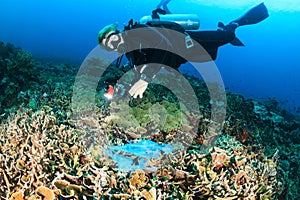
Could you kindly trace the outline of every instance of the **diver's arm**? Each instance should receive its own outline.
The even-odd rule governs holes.
[[[161,64],[153,63],[149,63],[151,64],[146,64],[139,68],[136,73],[137,73],[136,76],[138,76],[137,80],[130,89],[129,92],[129,94],[135,98],[139,97],[142,98],[143,96],[143,94],[147,88],[149,83],[154,79],[156,75],[161,68],[162,67]]]
[[[129,91],[129,94],[135,98],[139,96],[141,99],[143,96],[143,94],[146,89],[148,85],[156,75],[161,68],[166,56],[167,51],[172,48],[172,45],[168,39],[163,35],[155,28],[146,26],[148,31],[139,32],[137,36],[142,37],[140,41],[145,41],[140,43],[140,50],[135,53],[139,53],[138,60],[143,63],[134,63],[136,72],[137,79]],[[138,31],[134,33],[136,34],[138,32]],[[132,38],[137,38],[136,36]]]
[[[147,88],[149,83],[150,83],[155,76],[157,72],[158,69],[158,71],[161,69],[156,67],[156,69],[157,70],[150,70],[149,72],[149,69],[151,69],[155,68],[155,66],[150,66],[147,64],[143,65],[138,69],[136,69],[136,76],[138,76],[136,80],[132,86],[129,91],[129,94],[135,98],[139,97],[142,98],[143,96],[143,94]],[[146,73],[146,69],[148,69],[147,71]],[[150,65],[152,65],[151,63]]]
[[[167,65],[166,59],[168,52],[174,47],[171,43],[157,28],[144,25],[140,28],[134,30],[137,30],[130,33],[130,38],[134,39],[137,38],[139,39],[139,43],[134,46],[139,47],[139,49],[135,49],[135,51],[131,53],[130,51],[127,55],[133,58],[133,64],[135,67],[136,74],[143,77],[140,78],[150,83],[157,73],[161,69],[163,64]]]

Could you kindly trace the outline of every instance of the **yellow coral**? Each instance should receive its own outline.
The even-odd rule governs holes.
[[[154,200],[158,199],[156,197],[156,190],[154,187],[152,188],[148,191],[144,189],[141,193],[143,197],[147,200]]]

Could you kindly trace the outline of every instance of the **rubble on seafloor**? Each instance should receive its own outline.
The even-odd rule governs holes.
[[[9,67],[11,74],[5,73],[1,76],[0,155],[0,199],[7,199],[205,199],[217,199],[221,200],[240,199],[297,199],[299,195],[299,137],[300,129],[299,122],[294,118],[287,120],[283,112],[250,99],[246,99],[240,95],[227,93],[227,114],[223,126],[222,134],[205,154],[201,150],[204,134],[207,130],[210,119],[210,99],[205,83],[190,76],[186,76],[197,95],[201,115],[184,112],[183,118],[176,120],[182,113],[173,95],[162,87],[149,86],[144,98],[139,100],[132,100],[130,113],[136,118],[130,123],[124,120],[123,105],[110,104],[102,98],[104,87],[99,83],[97,90],[97,104],[92,113],[73,120],[70,103],[72,94],[72,87],[77,69],[67,65],[61,65],[34,63],[32,58],[28,53],[1,43],[0,54],[0,64]],[[132,141],[150,140],[159,143],[170,143],[176,136],[184,134],[191,143],[184,150],[163,156],[167,163],[155,158],[150,160],[157,170],[137,169],[130,171],[118,171],[117,165],[102,152],[103,145],[124,145]],[[155,124],[151,123],[154,119],[145,114],[144,110],[158,114]],[[120,69],[117,74],[108,70],[103,79],[121,74]],[[102,60],[92,59],[92,65],[99,65]],[[27,74],[34,70],[38,72],[35,78]],[[194,130],[193,123],[199,123],[198,129]],[[116,109],[115,115],[110,115],[112,109]],[[17,69],[16,66],[23,66],[27,69]],[[133,155],[133,162],[137,162]],[[20,85],[26,82],[31,84]],[[10,103],[5,103],[6,98]],[[15,76],[23,73],[23,76]]]

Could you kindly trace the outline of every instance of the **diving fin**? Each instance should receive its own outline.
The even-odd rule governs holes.
[[[238,26],[238,24],[234,22],[232,22],[225,26],[224,23],[220,22],[218,24],[218,30],[220,31],[224,31],[235,32],[235,30]]]
[[[236,37],[229,43],[235,46],[246,46]]]
[[[218,26],[219,30],[234,32],[237,27],[247,25],[255,24],[260,22],[267,18],[269,16],[268,11],[264,3],[260,3],[260,4],[252,8],[242,16],[239,18],[231,22],[227,25],[226,26],[221,22],[218,23]],[[230,43],[235,46],[245,46],[236,36]]]
[[[250,9],[249,11],[239,18],[231,22],[232,23],[236,23],[240,26],[255,24],[260,22],[267,18],[269,16],[268,11],[264,3],[260,3],[260,4]]]
[[[238,26],[233,23],[230,23],[230,24],[226,26],[221,22],[219,22],[218,25],[218,30],[221,31],[229,31],[234,32],[237,27]],[[236,36],[230,43],[235,46],[245,46]]]

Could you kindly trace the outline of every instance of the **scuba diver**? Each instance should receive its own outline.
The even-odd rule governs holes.
[[[141,98],[148,85],[152,80],[156,74],[164,65],[169,66],[177,70],[181,64],[188,62],[205,62],[215,60],[217,56],[217,52],[219,47],[229,43],[236,46],[244,46],[242,42],[235,36],[235,29],[241,26],[255,24],[261,22],[269,16],[267,9],[263,3],[256,6],[251,9],[242,16],[226,25],[221,22],[218,23],[218,29],[213,31],[203,31],[195,30],[195,24],[197,29],[200,21],[194,20],[188,20],[184,16],[180,18],[181,15],[171,14],[167,6],[170,0],[162,0],[153,12],[151,17],[142,18],[139,23],[134,23],[131,19],[127,27],[126,25],[123,31],[119,30],[116,23],[105,26],[98,34],[98,41],[100,46],[109,51],[116,51],[125,55],[129,62],[131,67],[135,69],[135,78],[128,88],[129,94],[135,98],[139,96]],[[178,49],[184,53],[184,58],[167,50]],[[169,29],[182,33],[178,36],[170,33]],[[141,34],[136,34],[137,30],[142,30],[141,28],[147,29]],[[170,20],[175,16],[176,20]],[[193,28],[189,28],[190,25],[194,26]],[[157,28],[163,28],[163,30]]]

